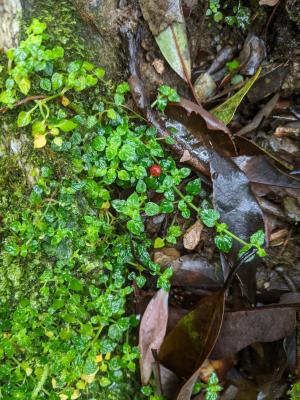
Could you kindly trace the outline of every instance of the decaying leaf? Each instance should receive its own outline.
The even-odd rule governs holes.
[[[174,274],[172,278],[172,284],[176,286],[187,287],[199,288],[206,289],[206,291],[213,289],[220,289],[221,285],[221,282],[217,280],[216,272],[213,264],[209,263],[205,258],[198,255],[189,254],[182,256],[179,260],[179,265],[175,271],[174,269]]]
[[[268,306],[267,308],[257,308],[250,310],[234,311],[225,313],[222,328],[220,334],[213,351],[213,359],[225,358],[233,355],[242,349],[253,343],[260,342],[272,342],[291,335],[296,326],[296,308],[280,308]]]
[[[169,105],[166,110],[166,113],[169,117],[185,126],[193,135],[190,135],[190,141],[194,141],[199,140],[199,146],[202,144],[209,148],[213,147],[222,154],[228,156],[233,156],[237,153],[234,142],[232,138],[229,130],[223,122],[219,121],[216,117],[199,105],[181,97],[180,102]]]
[[[170,266],[170,264],[175,271],[178,267],[180,263],[179,261],[180,255],[179,251],[176,248],[172,247],[166,247],[161,249],[156,249],[153,256],[154,262],[158,263],[158,264],[163,267]]]
[[[191,64],[185,25],[181,23],[174,22],[174,23],[161,33],[155,38],[158,45],[162,53],[166,60],[175,72],[183,79],[187,82],[189,82],[191,77]]]
[[[236,93],[231,97],[213,110],[212,109],[212,114],[226,125],[227,125],[231,122],[238,107],[247,93],[258,77],[261,71],[261,68],[259,68],[253,77],[247,81],[243,87]]]
[[[162,364],[174,372],[178,376],[187,378],[191,376],[194,372],[204,361],[209,355],[212,350],[219,333],[222,322],[224,310],[225,292],[222,290],[209,296],[203,297],[197,307],[182,318],[171,332],[166,337],[160,349],[159,355],[159,359]]]
[[[251,32],[248,35],[244,43],[243,48],[239,56],[239,61],[241,66],[240,73],[244,75],[248,75],[252,76],[255,74],[265,58],[267,53],[265,41],[260,37]]]
[[[184,18],[182,13],[180,1],[178,0],[139,0],[139,4],[141,8],[143,15],[144,19],[146,20],[153,35],[156,36],[163,31],[174,22],[184,23]]]
[[[139,0],[140,5],[144,18],[148,23],[151,31],[163,55],[173,70],[183,79],[187,82],[190,82],[191,74],[191,63],[185,23],[181,7],[180,0]]]
[[[290,71],[288,63],[274,65],[274,63],[270,63],[269,67],[264,68],[262,72],[247,94],[247,99],[253,104],[257,103],[271,94],[275,94],[281,89],[283,82]]]
[[[261,5],[275,6],[279,1],[280,0],[260,0],[259,3]]]
[[[234,158],[234,162],[238,165],[241,170],[244,171],[250,181],[254,183],[258,183],[262,184],[286,188],[296,189],[300,190],[300,179],[294,176],[292,176],[280,170],[271,164],[269,160],[265,156],[261,155],[255,156],[242,156]]]
[[[155,386],[157,388],[162,387],[162,391],[164,396],[168,399],[170,399],[174,397],[174,393],[176,393],[180,387],[180,381],[178,377],[171,371],[160,364],[159,366],[159,370],[158,372],[158,368],[154,368],[154,372]]]
[[[203,229],[203,225],[200,220],[197,220],[193,225],[188,228],[183,237],[183,242],[184,248],[188,250],[192,250],[195,249],[198,244],[200,240],[202,231]]]
[[[226,280],[222,289],[211,295],[202,298],[196,308],[183,316],[176,325],[165,338],[159,352],[159,360],[164,366],[176,373],[178,377],[185,378],[189,377],[177,396],[177,400],[189,400],[191,396],[195,382],[198,378],[201,366],[211,353],[218,337],[222,324],[224,312],[225,298],[226,292],[231,283],[233,278],[240,267],[247,259],[255,254],[256,249],[249,249],[237,262],[231,270]]]
[[[164,338],[166,331],[168,316],[168,300],[169,294],[161,288],[154,296],[149,303],[142,318],[139,331],[139,346],[141,354],[140,362],[141,380],[143,384],[147,384],[152,374],[152,368],[154,361],[152,353],[152,349],[159,349]]]
[[[253,141],[247,138],[247,137],[236,135],[235,138],[235,142],[237,146],[239,149],[239,155],[245,155],[249,156],[258,155],[264,155],[271,159],[277,165],[282,168],[287,170],[291,170],[293,169],[292,165],[287,163],[286,160],[283,160],[274,155]]]
[[[259,205],[250,187],[250,182],[246,175],[236,166],[232,160],[227,159],[212,151],[210,159],[210,166],[213,185],[213,200],[214,206],[219,212],[221,216],[221,220],[229,226],[229,230],[244,240],[249,240],[249,237],[259,229],[264,229],[263,215]],[[244,295],[253,303],[255,302],[256,284],[256,270],[257,258],[247,263],[247,268],[242,268],[239,274],[242,284]],[[229,256],[232,263],[236,258],[241,246],[236,241]],[[224,275],[227,276],[227,271],[224,271]]]
[[[238,136],[244,135],[256,129],[265,118],[268,118],[271,113],[275,107],[279,98],[279,93],[276,93],[256,115],[250,123],[245,126],[236,133],[236,135],[240,135]]]

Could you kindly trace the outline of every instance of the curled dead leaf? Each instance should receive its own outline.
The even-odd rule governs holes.
[[[172,265],[173,269],[179,268],[178,267],[180,255],[179,251],[175,248],[171,247],[165,247],[167,248],[159,249],[155,250],[154,255],[154,262],[158,263],[160,266],[165,267],[171,265]],[[175,261],[179,260],[178,261],[178,262]]]
[[[153,297],[149,303],[142,318],[139,331],[139,346],[141,354],[140,362],[141,380],[143,384],[147,384],[152,374],[152,366],[154,362],[152,351],[152,349],[159,350],[164,338],[166,331],[168,316],[168,301],[169,293],[161,289],[153,296]]]
[[[202,231],[204,226],[203,225],[200,220],[197,220],[193,225],[189,227],[189,228],[185,233],[183,237],[183,242],[184,248],[188,250],[192,250],[195,249],[198,244],[200,240]]]
[[[156,58],[153,62],[152,65],[158,74],[163,74],[165,70],[164,63],[162,60]]]
[[[184,150],[184,151],[180,159],[181,164],[182,163],[190,160],[191,159],[191,155],[189,151],[188,150]]]

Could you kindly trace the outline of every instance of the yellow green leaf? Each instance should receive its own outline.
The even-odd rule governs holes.
[[[231,122],[237,109],[241,102],[252,86],[257,79],[261,71],[261,66],[252,78],[248,80],[242,88],[236,93],[223,103],[211,111],[214,116],[227,125]]]
[[[154,247],[155,249],[162,248],[166,245],[165,244],[164,239],[163,239],[159,237],[157,237],[154,241]]]
[[[31,85],[30,80],[26,78],[22,78],[18,83],[19,88],[21,92],[25,95],[27,95],[30,89]]]
[[[34,138],[34,148],[38,148],[36,149],[42,148],[46,145],[47,141],[46,139],[46,135],[36,135]]]

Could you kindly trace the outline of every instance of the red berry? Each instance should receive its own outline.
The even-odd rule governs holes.
[[[154,177],[157,177],[161,175],[162,171],[161,167],[157,164],[155,164],[150,167],[150,175]]]

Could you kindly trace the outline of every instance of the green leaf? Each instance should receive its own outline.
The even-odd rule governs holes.
[[[28,125],[31,121],[31,116],[30,112],[21,111],[18,115],[17,122],[17,126],[20,127],[24,127]]]
[[[20,249],[18,245],[16,243],[12,242],[7,242],[9,243],[5,243],[4,247],[5,251],[11,255],[12,256],[17,256],[19,253]]]
[[[147,191],[147,187],[145,182],[144,181],[140,179],[137,183],[136,187],[136,191],[139,193],[145,193]]]
[[[21,80],[17,82],[18,85],[21,92],[25,95],[27,95],[30,89],[31,85],[31,83],[29,79],[27,78],[22,78]]]
[[[262,246],[264,244],[265,240],[265,235],[264,231],[260,230],[258,230],[258,231],[251,235],[250,239],[250,243],[255,245],[258,246]]]
[[[94,71],[94,73],[97,77],[98,78],[100,79],[104,77],[105,73],[105,70],[102,68],[96,68]]]
[[[125,103],[125,99],[124,95],[117,93],[114,96],[114,101],[116,105],[121,105]]]
[[[62,58],[64,55],[64,49],[62,47],[58,46],[56,47],[55,47],[51,50],[49,54],[50,56],[49,58],[53,60],[55,59]]]
[[[38,35],[42,34],[45,30],[46,29],[46,25],[44,22],[40,22],[37,18],[33,18],[31,24],[27,30],[28,33],[33,33],[37,35]]]
[[[147,216],[154,216],[160,213],[160,206],[153,202],[147,202],[144,209]]]
[[[130,92],[130,88],[128,83],[127,82],[123,82],[119,84],[116,89],[116,93],[123,94],[128,93],[126,92]]]
[[[32,134],[35,135],[40,135],[44,134],[46,129],[45,122],[43,121],[35,121],[32,125]]]
[[[125,170],[119,170],[118,173],[118,178],[123,181],[127,181],[130,180],[130,177],[129,173]]]
[[[153,247],[156,249],[159,248],[163,248],[165,246],[165,242],[163,238],[158,237],[156,238],[155,238]]]
[[[52,86],[53,90],[56,90],[63,86],[63,75],[60,73],[55,72],[52,76],[51,78]]]
[[[114,120],[112,119],[116,119],[117,115],[114,109],[108,109],[107,112],[107,116],[108,118]]]
[[[141,288],[146,284],[147,280],[144,276],[140,275],[141,276],[137,276],[135,280],[136,283],[139,288]]]
[[[166,240],[171,243],[176,243],[176,238],[180,236],[181,236],[182,233],[180,227],[177,225],[173,225],[168,228],[167,233]]]
[[[139,235],[144,232],[144,226],[142,222],[137,220],[131,220],[127,222],[127,227],[130,232],[136,235]]]
[[[92,141],[92,148],[97,151],[99,152],[104,151],[104,150],[106,146],[106,138],[104,136],[98,135],[100,136],[96,136]]]
[[[90,129],[96,125],[98,121],[97,122],[97,117],[94,115],[89,115],[87,119],[86,124],[87,129]]]
[[[220,216],[219,212],[213,209],[202,209],[199,214],[202,221],[206,226],[211,228],[215,226],[218,221],[220,217]]]
[[[218,376],[217,377],[216,373],[213,372],[210,377],[208,381],[208,384],[211,385],[215,385],[219,383]]]
[[[187,82],[189,82],[191,78],[191,64],[190,55],[186,31],[186,27],[184,23],[174,22],[155,37],[157,43],[163,55],[169,64],[176,73],[183,79]]]
[[[231,236],[227,235],[217,235],[214,240],[216,245],[217,246],[219,250],[223,251],[224,253],[228,253],[231,249],[232,248],[233,240]]]
[[[245,83],[245,85],[236,93],[219,106],[212,110],[212,114],[221,121],[228,125],[232,120],[238,107],[250,89],[257,79],[261,71],[261,67],[259,67],[255,75]]]
[[[41,89],[42,89],[49,92],[50,90],[51,92],[51,81],[47,78],[42,78],[40,81],[40,85]]]
[[[165,139],[165,141],[166,143],[171,145],[175,143],[174,139],[170,136],[166,136]]]
[[[63,119],[58,123],[53,126],[56,127],[63,131],[64,132],[68,132],[76,128],[77,127],[77,123],[76,123],[71,120]]]
[[[140,199],[139,195],[135,192],[134,192],[128,197],[126,202],[129,207],[138,208],[140,207]]]
[[[125,200],[121,200],[117,199],[112,201],[112,205],[115,210],[120,213],[123,212],[126,206],[126,202]]]
[[[13,91],[9,90],[6,90],[0,93],[0,102],[5,103],[3,104],[12,105],[15,101],[16,99],[14,97]]]
[[[7,80],[6,78],[5,85],[7,90],[11,90],[14,86],[15,82],[13,79],[9,78]]]
[[[185,187],[186,192],[194,196],[200,194],[201,190],[201,181],[198,177],[198,179],[194,179],[193,181],[188,182],[186,186]]]
[[[223,15],[222,12],[219,11],[215,13],[214,16],[214,20],[215,22],[219,22],[223,19]]]
[[[160,203],[160,209],[162,213],[170,213],[174,211],[174,206],[172,201],[164,200]]]
[[[136,154],[134,146],[129,144],[124,144],[119,151],[118,155],[121,160],[124,161],[129,161],[127,162],[134,161],[136,158]]]

